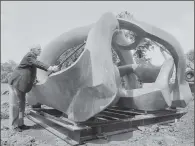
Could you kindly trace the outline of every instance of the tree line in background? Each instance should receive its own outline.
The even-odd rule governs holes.
[[[16,68],[17,64],[15,61],[11,60],[8,61],[4,63],[1,63],[1,83],[7,83],[8,81],[8,79],[15,68]]]
[[[166,52],[168,51],[161,45],[151,40],[146,38],[147,39],[143,39],[136,48],[133,54],[134,60],[135,58],[136,63],[150,63],[151,59],[152,58],[148,58],[147,53],[148,51],[152,50],[156,47],[165,51]],[[83,51],[84,49],[84,47],[81,48],[73,54],[72,52],[75,52],[76,49],[78,49],[78,47],[73,47],[75,48],[71,48],[64,52],[57,61],[57,64],[61,63],[63,61],[69,56],[71,56],[67,61],[63,63],[62,68],[66,68],[76,61],[77,59]],[[9,62],[1,63],[1,83],[7,83],[8,81],[8,79],[13,71],[17,65],[17,63],[12,60],[7,61]],[[186,59],[187,67],[193,69],[194,69],[194,49],[191,49],[190,51],[185,54],[186,55]],[[134,19],[132,14],[127,11],[125,11],[120,13],[115,17],[120,18],[130,20]],[[136,33],[132,31],[127,30],[123,30],[125,34],[126,37],[133,43],[135,39]],[[112,49],[113,59],[113,61],[117,66],[120,61],[116,52]]]

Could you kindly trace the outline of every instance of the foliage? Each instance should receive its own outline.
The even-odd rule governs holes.
[[[120,12],[119,15],[118,13],[116,17],[119,18],[130,20],[133,19],[133,14],[129,13],[131,12],[125,11]]]
[[[149,58],[146,56],[146,52],[152,49],[153,49],[154,44],[150,39],[144,38],[135,49],[135,51],[133,55],[134,59],[135,59],[136,63],[146,63],[150,62],[151,58]],[[134,18],[133,14],[132,14],[127,11],[124,11],[120,13],[115,17],[125,19],[130,21],[134,19]],[[125,35],[133,44],[135,41],[136,33],[132,31],[128,30],[123,30],[125,34]]]
[[[194,70],[194,49],[189,50],[185,55],[186,55],[186,60],[187,68],[191,68],[190,69]]]
[[[7,61],[9,62],[1,63],[1,83],[7,83],[9,78],[11,75],[11,74],[17,65],[17,63],[16,63],[12,60]]]
[[[112,48],[112,58],[113,62],[117,67],[120,62],[120,60],[115,50]]]
[[[122,30],[124,33],[126,38],[133,43],[135,42],[135,39],[136,33],[130,30],[128,30],[122,29]],[[134,16],[133,18],[133,14],[132,14],[127,11],[124,11],[116,15],[116,18],[121,18],[127,20],[133,20]]]
[[[84,50],[85,46],[84,44],[82,47],[79,47],[83,44],[81,44],[77,46],[66,50],[59,58],[57,61],[57,64],[59,64],[63,63],[61,69],[67,68],[68,67],[74,63],[79,57]],[[118,56],[116,52],[115,53],[114,49],[112,49],[112,55],[113,63],[117,65],[120,61]]]
[[[186,54],[186,58],[193,63],[194,63],[194,49],[189,50]]]
[[[68,67],[74,63],[78,58],[84,50],[85,45],[84,44],[81,48],[80,46],[83,44],[81,44],[77,46],[66,50],[59,58],[57,61],[59,65],[60,64],[63,63],[61,69],[67,68]]]
[[[144,38],[137,47],[133,55],[135,59],[136,63],[150,63],[151,58],[148,58],[146,54],[148,50],[149,51],[151,50],[155,47],[154,46],[153,42],[149,39],[145,38],[145,40]]]

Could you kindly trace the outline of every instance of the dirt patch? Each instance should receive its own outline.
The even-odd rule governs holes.
[[[1,104],[1,116],[0,114],[1,118],[2,119],[8,119],[9,117],[9,103],[7,102],[3,102],[5,103]]]
[[[185,111],[189,112],[185,115],[179,120],[174,123],[162,125],[155,125],[144,127],[138,127],[139,129],[139,131],[135,131],[135,135],[139,135],[139,140],[136,140],[130,144],[133,146],[137,146],[135,145],[144,146],[193,146],[194,144],[194,101],[191,101],[189,105],[186,107]],[[135,136],[129,141],[136,139],[136,136]]]
[[[14,132],[10,130],[9,131],[7,127],[6,129],[3,130],[2,135],[3,133],[1,140],[1,145],[4,146],[36,146],[42,144],[40,145],[46,144],[46,142],[37,140],[34,137],[21,133]]]

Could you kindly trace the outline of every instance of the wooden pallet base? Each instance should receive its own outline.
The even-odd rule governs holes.
[[[116,107],[112,107],[105,110],[94,117],[83,123],[76,123],[72,121],[67,118],[60,112],[54,109],[47,109],[31,110],[27,117],[36,123],[37,123],[44,127],[44,128],[60,138],[64,140],[71,145],[77,145],[82,144],[88,141],[95,139],[105,138],[109,136],[127,132],[134,131],[139,126],[151,125],[152,124],[167,122],[177,119],[181,118],[185,113],[177,110],[166,110],[151,112],[140,111],[136,111],[132,109],[120,109]]]

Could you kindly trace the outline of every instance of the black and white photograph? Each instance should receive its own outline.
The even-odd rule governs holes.
[[[1,1],[1,146],[8,146],[123,146],[194,146],[194,24],[194,1]]]

